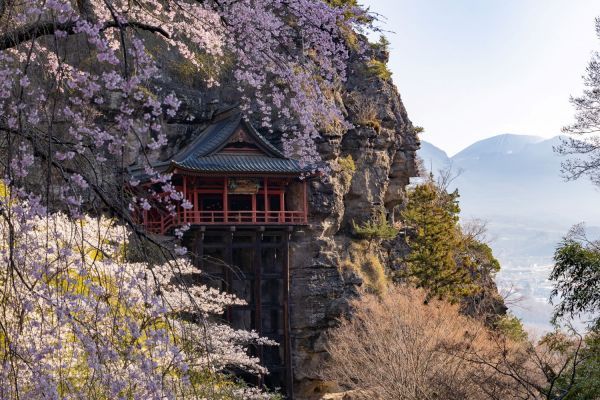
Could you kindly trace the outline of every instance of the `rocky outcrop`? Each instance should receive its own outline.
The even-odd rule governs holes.
[[[349,308],[349,301],[358,295],[361,279],[350,271],[343,271],[340,267],[342,260],[347,257],[352,237],[352,221],[361,222],[383,209],[394,219],[404,199],[404,189],[411,177],[417,175],[415,157],[419,143],[398,92],[392,81],[381,78],[369,70],[364,58],[356,56],[350,63],[350,75],[341,93],[348,120],[354,124],[354,128],[344,132],[325,133],[319,146],[322,157],[331,166],[331,174],[321,179],[310,181],[310,227],[294,235],[291,264],[290,292],[293,365],[295,375],[294,390],[298,399],[319,398],[333,386],[320,380],[319,371],[327,357],[326,348],[326,333]],[[340,160],[348,160],[348,155],[354,161],[356,171],[348,171]],[[374,52],[365,56],[386,63],[386,54]],[[386,256],[383,252],[380,256],[385,260]]]

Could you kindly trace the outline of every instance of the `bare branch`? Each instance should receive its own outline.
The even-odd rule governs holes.
[[[0,36],[0,50],[5,50],[9,48],[15,47],[25,42],[41,37],[53,34],[58,31],[63,31],[70,35],[74,34],[76,25],[74,22],[61,23],[49,22],[45,22],[23,27],[4,34]],[[162,28],[135,21],[129,21],[120,25],[124,28],[131,27],[159,34],[167,38],[171,36]],[[104,31],[110,28],[118,28],[119,26],[116,21],[106,22],[100,31]]]

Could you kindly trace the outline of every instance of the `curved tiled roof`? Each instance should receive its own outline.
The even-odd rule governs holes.
[[[298,175],[309,170],[300,165],[298,161],[285,157],[280,151],[243,119],[241,112],[234,110],[223,114],[217,118],[210,124],[197,133],[197,137],[185,148],[168,161],[157,164],[161,169],[172,170],[176,168],[194,172],[217,173],[257,173],[290,174]],[[254,142],[259,151],[255,153],[233,152],[229,151],[220,152],[241,126]]]
[[[173,162],[174,165],[186,170],[209,172],[246,173],[282,173],[299,174],[305,171],[297,161],[291,159],[270,157],[262,155],[217,154],[196,158],[189,158],[181,162]]]

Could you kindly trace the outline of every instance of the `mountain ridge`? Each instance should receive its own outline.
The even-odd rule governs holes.
[[[546,139],[538,136],[504,133],[480,140],[466,147],[451,157],[456,160],[468,157],[473,154],[486,154],[490,152],[493,154],[504,152],[508,154],[520,151],[528,144],[543,142]],[[491,150],[491,146],[494,146],[493,151]]]

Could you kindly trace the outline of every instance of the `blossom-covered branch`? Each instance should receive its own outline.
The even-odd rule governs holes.
[[[4,187],[2,215],[11,215],[12,219],[0,221],[0,245],[6,250],[13,241],[14,249],[0,254],[3,264],[14,266],[0,272],[0,393],[1,398],[45,398],[61,392],[60,398],[172,398],[210,391],[215,380],[226,380],[219,372],[232,365],[258,374],[266,372],[257,359],[246,354],[247,344],[275,345],[252,332],[235,330],[211,317],[223,313],[226,307],[244,303],[234,297],[202,285],[187,287],[183,275],[200,272],[184,259],[151,266],[159,286],[148,277],[148,265],[128,261],[128,231],[111,220],[85,217],[74,222],[62,213],[38,217],[39,209],[34,199],[28,204],[18,203]],[[250,398],[266,398],[269,396],[250,390]],[[194,321],[177,317],[183,312],[196,317]],[[244,389],[235,387],[240,399],[247,398]],[[204,373],[203,380],[193,378]]]

